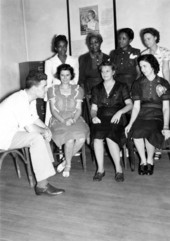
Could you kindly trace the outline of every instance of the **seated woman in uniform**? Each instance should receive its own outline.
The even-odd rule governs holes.
[[[60,148],[64,144],[65,159],[59,165],[57,168],[58,173],[63,171],[63,177],[68,177],[70,174],[71,162],[72,158],[82,147],[89,133],[89,127],[81,116],[81,107],[82,101],[84,94],[83,89],[78,85],[71,85],[70,82],[74,77],[74,70],[70,65],[66,64],[62,64],[57,68],[57,72],[56,74],[58,79],[60,79],[61,83],[60,85],[55,85],[48,89],[48,98],[50,102],[50,107],[52,115],[49,125],[52,133],[52,138],[56,145]]]
[[[134,102],[134,104],[130,121],[125,130],[126,133],[129,133],[129,137],[132,137],[140,157],[141,161],[139,167],[139,175],[152,175],[154,170],[154,166],[153,159],[155,148],[161,149],[162,145],[164,141],[164,136],[169,128],[169,114],[170,86],[167,80],[162,78],[157,75],[159,71],[159,64],[157,60],[154,56],[150,54],[139,56],[138,63],[141,69],[143,76],[136,80],[132,89],[132,95]]]
[[[97,162],[98,168],[93,178],[94,181],[101,181],[105,174],[104,167],[104,148],[103,141],[106,140],[108,147],[109,151],[114,162],[116,171],[115,180],[119,182],[124,180],[124,176],[120,162],[120,149],[125,142],[126,141],[124,129],[124,114],[132,109],[132,103],[128,89],[126,84],[115,81],[114,76],[115,72],[115,68],[110,61],[105,61],[100,65],[99,69],[102,77],[104,81],[93,88],[92,93],[92,99],[91,114],[92,120],[91,133],[92,139],[94,142],[94,149]]]

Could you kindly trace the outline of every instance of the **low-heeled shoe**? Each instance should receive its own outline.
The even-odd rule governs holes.
[[[154,171],[154,165],[151,164],[147,164],[147,175],[152,175]]]
[[[97,172],[95,174],[93,178],[93,181],[101,181],[102,179],[105,175],[105,170],[103,173]]]
[[[65,192],[65,190],[63,189],[59,189],[55,187],[48,183],[46,187],[45,188],[41,188],[37,186],[35,188],[35,193],[38,195],[44,195],[53,196],[61,194]]]
[[[140,167],[139,168],[138,171],[139,175],[146,175],[147,173],[147,165],[142,164],[138,166]]]
[[[123,182],[124,180],[124,174],[122,173],[117,172],[115,175],[115,180],[118,182]]]

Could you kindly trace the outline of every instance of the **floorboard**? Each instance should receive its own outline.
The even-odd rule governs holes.
[[[2,166],[0,177],[0,191],[1,195],[0,200],[1,213],[0,226],[1,236],[0,240],[5,241],[89,241],[170,241],[170,162],[168,157],[165,153],[160,160],[155,163],[155,172],[153,176],[139,176],[137,170],[131,172],[129,166],[125,173],[125,183],[116,183],[114,179],[114,169],[113,165],[107,156],[105,156],[105,167],[106,175],[101,182],[93,182],[92,178],[95,171],[95,165],[91,161],[89,152],[87,154],[87,173],[83,172],[79,158],[75,157],[73,161],[71,176],[68,178],[63,178],[61,174],[57,174],[49,179],[51,183],[66,190],[65,194],[55,197],[35,196],[34,189],[30,188],[23,163],[20,163],[22,178],[18,180],[13,162],[10,158],[6,159]]]

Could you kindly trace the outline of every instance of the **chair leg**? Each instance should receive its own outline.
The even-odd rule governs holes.
[[[20,169],[18,162],[18,157],[16,153],[11,153],[12,158],[13,157],[15,164],[16,169],[18,177],[19,178],[21,178],[21,174]]]
[[[122,156],[124,164],[125,169],[127,169],[127,156],[126,149],[126,145],[124,145],[122,151]]]
[[[24,149],[26,160],[26,165],[27,171],[29,182],[31,187],[34,187],[33,176],[32,177],[31,164],[29,150],[29,148],[27,147],[25,148]]]
[[[136,160],[134,150],[134,144],[132,140],[130,139],[128,139],[127,142],[127,146],[129,153],[129,159],[131,170],[132,171],[136,170],[135,169],[135,158]]]
[[[82,154],[81,152],[82,159],[82,163],[84,171],[88,170],[87,169],[86,162],[86,156],[85,147],[85,143],[82,148]]]

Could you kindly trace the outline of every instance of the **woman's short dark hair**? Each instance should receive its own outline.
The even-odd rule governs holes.
[[[160,40],[160,35],[159,31],[153,28],[146,28],[142,30],[141,31],[141,38],[143,39],[144,38],[144,34],[149,33],[155,37],[156,37],[156,42],[157,44]]]
[[[146,55],[142,55],[137,58],[138,64],[142,61],[148,62],[154,70],[154,73],[157,74],[159,72],[160,68],[158,60],[156,59],[154,55],[150,54],[144,54]]]
[[[47,80],[47,75],[44,73],[37,70],[30,70],[30,71],[27,77],[26,78],[26,88],[28,89],[32,87],[32,86],[36,86],[43,80]]]
[[[60,78],[61,71],[66,70],[70,71],[71,76],[71,80],[74,79],[75,75],[73,67],[68,64],[63,64],[59,65],[57,69],[56,76],[59,80]]]
[[[97,38],[101,45],[102,41],[103,43],[103,39],[101,35],[101,34],[95,32],[91,32],[87,34],[89,35],[86,36],[86,44],[89,48],[90,44],[91,37],[92,38],[94,37]]]
[[[116,69],[115,63],[114,65],[110,60],[109,58],[108,60],[104,61],[100,64],[98,68],[101,73],[102,67],[106,66],[110,66],[114,72]]]
[[[134,31],[130,28],[123,28],[119,30],[118,31],[118,37],[121,33],[125,33],[128,37],[131,41],[132,40],[134,39]]]
[[[62,41],[66,43],[66,45],[68,45],[68,41],[65,35],[56,35],[58,36],[55,35],[53,39],[53,45],[52,43],[53,47],[53,51],[56,52],[56,49],[54,48],[57,48],[59,42]]]

